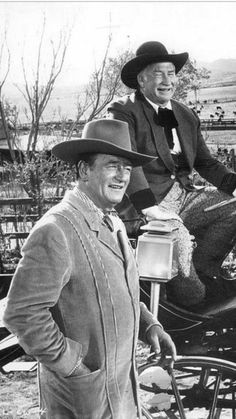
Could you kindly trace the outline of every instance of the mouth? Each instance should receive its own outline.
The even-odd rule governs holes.
[[[117,190],[121,190],[125,187],[124,186],[118,185],[111,185],[109,187],[112,189]]]
[[[170,92],[172,91],[172,87],[168,88],[158,88],[158,92],[159,90],[161,93],[165,92],[163,93]]]

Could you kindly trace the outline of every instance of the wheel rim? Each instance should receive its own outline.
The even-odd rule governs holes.
[[[197,357],[178,357],[174,367],[174,380],[176,384],[175,386],[172,379],[172,386],[164,391],[157,383],[152,383],[144,385],[140,384],[141,392],[141,397],[144,401],[144,405],[153,418],[164,417],[192,419],[198,417],[209,419],[228,418],[235,419],[236,405],[235,395],[236,391],[236,364],[231,362],[215,358]],[[170,408],[165,411],[165,416],[160,416],[160,411],[159,406],[153,406],[149,404],[149,400],[154,396],[163,392],[170,396]],[[140,367],[139,372],[141,379],[143,371],[152,366],[157,366],[159,363],[150,363]],[[181,404],[184,410],[181,413]],[[178,401],[178,394],[179,394],[180,401]],[[177,391],[177,398],[175,393]]]

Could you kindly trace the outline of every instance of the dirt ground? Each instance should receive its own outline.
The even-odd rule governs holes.
[[[37,372],[19,372],[17,373],[11,373],[7,375],[0,374],[0,419],[39,419],[38,409],[39,411],[37,384]],[[196,409],[187,415],[187,419],[207,419],[206,412],[201,409],[197,410]],[[223,419],[229,419],[233,416],[228,412],[222,412],[220,418]],[[160,413],[156,418],[161,419],[166,419],[166,415],[164,413]]]
[[[39,417],[38,391],[37,386],[37,374],[36,370],[31,372],[17,372],[5,374],[0,373],[0,419],[38,419]],[[187,413],[187,419],[206,419],[208,415],[204,409],[193,409],[195,410]],[[149,353],[149,349],[142,344],[138,346],[137,355],[137,363],[143,363]],[[228,419],[232,418],[231,414],[228,410],[227,412],[221,412],[220,419]],[[163,413],[159,413],[154,416],[157,419],[165,419],[168,417]]]
[[[38,401],[37,378],[37,372],[35,371],[33,372],[19,372],[9,373],[6,375],[0,373],[0,419],[39,419],[38,411],[39,407]]]

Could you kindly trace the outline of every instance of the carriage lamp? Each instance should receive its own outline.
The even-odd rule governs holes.
[[[177,247],[177,242],[175,232],[176,229],[163,222],[152,221],[140,228],[148,231],[139,237],[137,247],[137,259],[140,276],[152,281],[157,279],[164,282],[172,278],[177,275],[178,270]]]
[[[178,271],[178,264],[177,243],[176,232],[177,228],[172,227],[169,222],[151,221],[146,225],[140,228],[147,231],[138,238],[136,253],[136,258],[138,266],[140,278],[142,280],[151,281],[151,295],[150,308],[153,314],[157,315],[159,299],[160,285],[162,283],[166,283],[177,275]]]

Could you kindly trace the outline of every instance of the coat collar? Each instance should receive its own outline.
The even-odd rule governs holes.
[[[175,168],[174,162],[171,155],[167,142],[164,135],[164,128],[158,125],[154,121],[155,111],[151,104],[150,104],[140,92],[136,92],[138,100],[140,100],[143,111],[150,126],[153,134],[154,142],[157,154],[161,159],[164,163],[167,168],[172,172],[174,172]]]
[[[83,217],[90,230],[96,232],[98,240],[111,249],[111,251],[117,255],[117,256],[124,261],[124,258],[120,248],[112,233],[96,211],[91,208],[71,191],[67,191],[62,201],[62,203],[70,206],[72,210],[74,216],[74,220],[78,222],[82,214]]]
[[[157,153],[168,169],[173,173],[175,169],[174,161],[173,160],[164,136],[163,128],[155,124],[153,119],[155,110],[149,102],[144,97],[141,92],[137,91],[136,93],[136,97],[140,102],[144,113],[148,121],[153,133],[153,136]],[[175,100],[171,100],[171,106],[176,118],[178,122],[177,132],[180,143],[185,156],[190,168],[193,167],[193,161],[192,144],[189,140],[193,135],[191,129],[188,118],[186,118],[186,112],[184,108]]]

